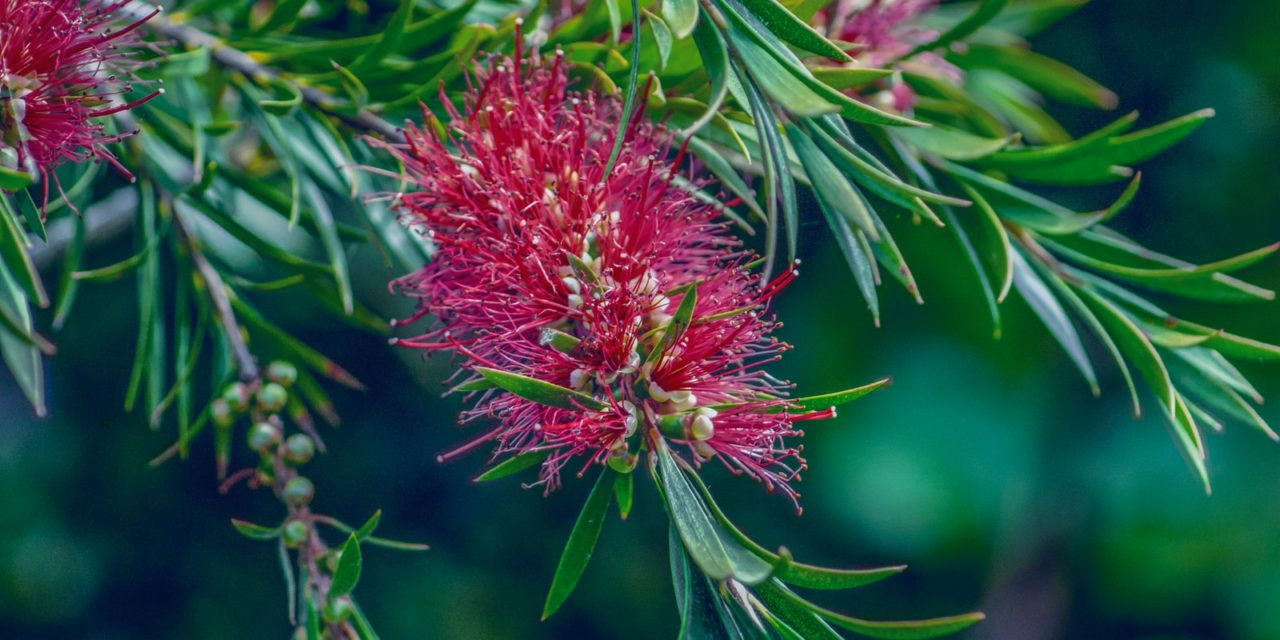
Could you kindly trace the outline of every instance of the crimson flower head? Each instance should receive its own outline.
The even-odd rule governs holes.
[[[129,175],[105,145],[120,139],[124,135],[106,133],[98,118],[126,110],[157,95],[158,91],[132,103],[122,103],[120,96],[130,90],[130,77],[125,62],[138,43],[135,31],[149,16],[113,30],[117,13],[128,2],[95,0],[0,0],[0,166],[22,170],[34,175],[53,176],[52,170],[64,162],[79,162],[94,158],[102,159]]]
[[[770,335],[779,324],[768,314],[768,300],[796,274],[791,270],[767,284],[748,268],[755,256],[741,247],[713,208],[692,196],[677,178],[681,158],[669,161],[670,135],[639,117],[631,120],[615,166],[605,175],[621,110],[614,98],[569,90],[562,52],[546,59],[520,57],[492,61],[478,70],[460,112],[449,106],[450,125],[407,126],[405,144],[387,146],[403,163],[412,191],[393,196],[403,219],[426,234],[437,249],[429,266],[395,281],[392,286],[418,300],[418,311],[407,323],[431,317],[426,332],[399,345],[456,354],[461,364],[457,389],[474,401],[461,420],[497,424],[492,430],[453,453],[493,441],[496,457],[542,451],[541,482],[548,491],[557,486],[561,469],[572,460],[629,470],[642,447],[652,450],[662,438],[697,464],[714,459],[796,499],[790,483],[804,466],[799,447],[791,445],[799,420],[832,416],[832,410],[802,413],[784,399],[789,386],[760,369],[790,347]]]

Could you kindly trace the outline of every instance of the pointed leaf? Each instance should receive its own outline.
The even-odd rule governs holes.
[[[610,468],[605,467],[586,500],[563,551],[544,606],[542,621],[556,612],[573,591],[587,566],[597,543],[612,500],[617,473]]]
[[[475,371],[497,386],[505,390],[528,400],[549,406],[572,410],[583,408],[599,411],[606,409],[608,405],[586,394],[522,375],[484,367],[476,367]]]

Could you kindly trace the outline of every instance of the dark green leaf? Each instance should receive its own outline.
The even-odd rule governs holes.
[[[351,533],[343,546],[333,576],[328,595],[330,601],[349,593],[354,589],[360,577],[362,569],[362,556],[359,541],[355,533]]]
[[[1095,396],[1100,394],[1097,378],[1088,355],[1075,328],[1065,313],[1061,305],[1042,280],[1031,268],[1018,252],[1011,254],[1013,258],[1013,282],[1018,291],[1064,349],[1086,380]]]
[[[526,451],[504,460],[475,478],[474,482],[485,482],[495,480],[509,476],[542,463],[551,453],[547,450],[538,450],[536,451]]]
[[[549,406],[572,410],[584,408],[599,411],[606,409],[608,405],[588,395],[550,383],[518,374],[498,370],[485,367],[476,367],[475,371],[500,388],[528,400]]]
[[[742,547],[711,519],[702,501],[694,491],[663,441],[654,453],[658,458],[657,471],[669,514],[688,552],[701,571],[714,580],[723,580],[731,577],[745,584],[754,585],[768,578],[772,571],[770,565]]]
[[[280,536],[280,527],[271,528],[241,520],[236,519],[232,519],[231,523],[236,530],[243,535],[251,539],[258,540],[271,540]]]
[[[787,8],[775,0],[740,0],[743,5],[771,31],[785,41],[801,49],[838,61],[851,62],[852,58],[796,16]]]
[[[681,301],[671,319],[666,326],[661,336],[648,353],[642,362],[660,362],[663,355],[678,342],[692,322],[692,318],[698,299],[698,290],[696,282],[683,293]]]
[[[612,469],[605,467],[589,495],[575,523],[559,562],[542,614],[543,621],[556,612],[572,592],[586,568],[596,545],[609,509],[617,474]]]
[[[617,503],[620,518],[624,520],[627,519],[634,503],[634,473],[625,473],[620,475],[614,485],[615,499]]]
[[[886,377],[869,384],[833,393],[792,399],[788,400],[787,411],[817,411],[836,407],[858,399],[887,386],[892,383],[892,378]]]

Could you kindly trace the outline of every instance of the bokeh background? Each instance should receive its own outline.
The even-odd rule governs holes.
[[[710,479],[730,516],[768,546],[786,543],[800,559],[838,564],[908,563],[910,571],[885,583],[819,601],[867,617],[939,615],[980,608],[989,616],[968,638],[1278,639],[1280,623],[1280,446],[1243,427],[1208,437],[1214,494],[1207,497],[1184,464],[1160,419],[1131,419],[1121,378],[1099,357],[1105,392],[1097,400],[1019,299],[1005,303],[1005,336],[994,342],[975,285],[946,236],[930,228],[898,235],[924,288],[924,307],[887,286],[884,329],[873,328],[842,262],[812,214],[803,275],[778,301],[784,337],[796,346],[777,370],[804,389],[822,393],[893,374],[894,386],[842,410],[840,419],[808,429],[803,517],[750,482],[714,474]],[[288,636],[284,588],[272,545],[247,540],[230,529],[229,517],[274,523],[280,509],[271,497],[242,490],[219,496],[207,439],[188,461],[149,470],[144,463],[172,440],[120,409],[137,328],[130,280],[85,289],[50,368],[52,418],[36,421],[10,380],[0,380],[0,638],[282,638]],[[467,436],[453,425],[458,401],[439,398],[449,362],[391,350],[382,338],[345,329],[298,305],[289,325],[369,383],[366,393],[336,392],[344,426],[325,435],[332,450],[308,472],[318,482],[317,508],[354,523],[383,508],[383,534],[433,545],[424,555],[369,549],[358,596],[384,638],[671,638],[677,626],[667,572],[665,515],[645,482],[630,522],[609,521],[591,567],[573,598],[550,622],[538,623],[539,608],[588,483],[571,481],[548,499],[514,481],[472,486],[481,455],[440,466],[434,456]],[[1148,123],[1212,105],[1219,115],[1173,153],[1145,165],[1144,191],[1116,225],[1156,248],[1198,261],[1224,257],[1280,239],[1280,38],[1280,3],[1270,0],[1191,2],[1098,0],[1037,39],[1037,48],[1087,71],[1122,95],[1121,110],[1138,109]],[[1175,306],[1183,313],[1273,342],[1280,341],[1280,304],[1237,307]],[[371,258],[362,273],[365,300],[389,315],[404,311],[382,288],[391,274]],[[1261,413],[1280,424],[1280,366],[1240,364],[1272,402]],[[1061,108],[1055,112],[1077,133],[1116,116]],[[1245,274],[1261,284],[1280,288],[1280,260],[1273,259]],[[117,244],[93,250],[101,260],[129,251],[126,233]],[[1070,194],[1081,206],[1108,201],[1105,191]]]

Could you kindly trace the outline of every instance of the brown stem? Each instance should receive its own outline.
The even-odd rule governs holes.
[[[231,346],[238,367],[240,380],[247,383],[258,382],[261,377],[260,370],[244,339],[227,295],[227,289],[221,277],[204,256],[198,240],[190,231],[181,213],[175,209],[173,213],[173,223],[176,231],[190,249],[192,261],[200,277],[204,282],[211,301],[218,315],[218,320]]]
[[[352,128],[375,133],[391,141],[403,141],[404,137],[400,129],[389,122],[365,110],[359,110],[353,114],[344,109],[345,102],[315,88],[288,79],[278,70],[260,63],[247,54],[234,48],[217,38],[195,28],[174,22],[162,15],[154,15],[143,27],[160,36],[174,41],[188,48],[205,48],[209,50],[211,58],[220,65],[243,74],[261,86],[271,81],[288,85],[299,93],[304,101],[316,109],[341,121]],[[146,2],[134,1],[120,8],[121,16],[127,20],[140,20],[153,13],[157,7]]]

